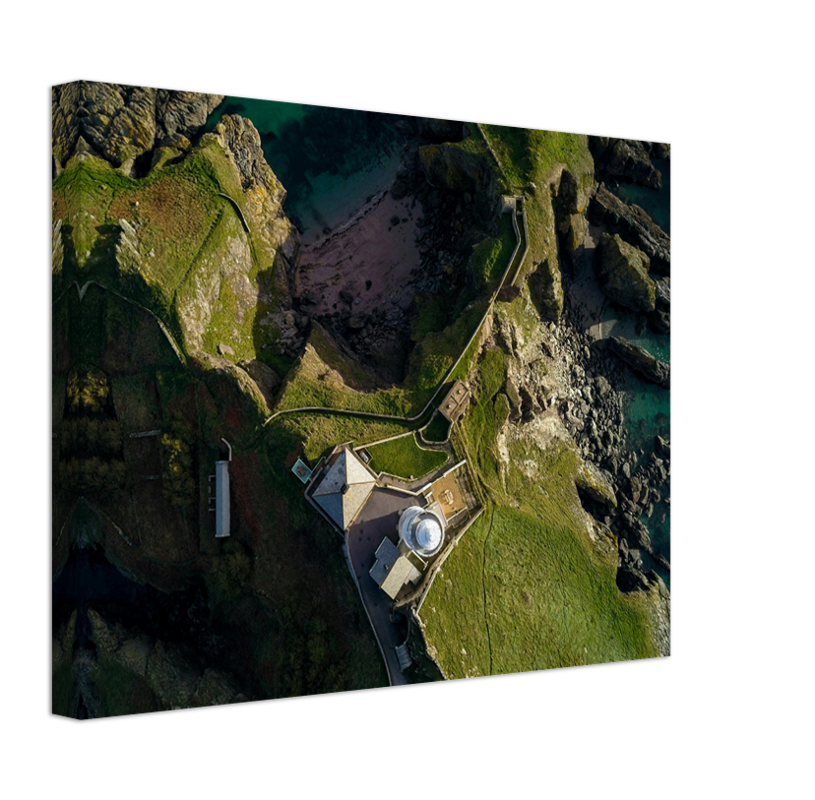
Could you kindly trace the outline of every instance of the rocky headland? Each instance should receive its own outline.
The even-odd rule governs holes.
[[[125,172],[137,174],[145,171],[156,157],[166,157],[165,148],[181,153],[190,150],[192,140],[204,126],[209,115],[223,100],[223,96],[191,92],[173,91],[87,81],[78,81],[55,87],[52,93],[52,144],[56,172],[60,172],[70,157],[78,152],[86,152],[99,156]]]

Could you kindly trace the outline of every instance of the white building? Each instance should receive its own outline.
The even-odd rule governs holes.
[[[445,516],[438,502],[434,502],[430,506],[423,508],[417,505],[409,507],[402,512],[399,521],[398,529],[400,541],[423,560],[434,557],[440,550],[444,542],[445,522]]]
[[[232,453],[231,447],[226,440],[222,440],[227,458],[215,461],[215,514],[216,538],[224,538],[230,536],[231,519],[230,514],[230,486],[229,465],[231,461]]]

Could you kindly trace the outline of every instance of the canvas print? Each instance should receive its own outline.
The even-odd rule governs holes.
[[[664,143],[82,81],[52,89],[52,513],[52,713],[83,719],[667,656],[670,650],[670,148]]]

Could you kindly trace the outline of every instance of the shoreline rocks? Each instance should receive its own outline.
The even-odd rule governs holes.
[[[646,380],[668,389],[670,388],[670,365],[658,359],[642,347],[633,344],[622,337],[612,336],[607,341],[609,350],[639,375]]]
[[[617,139],[609,137],[589,136],[589,146],[596,163],[597,170],[602,171],[609,177],[633,183],[656,190],[662,190],[662,175],[651,162],[649,148],[646,147],[646,143],[636,140]]]
[[[650,258],[636,247],[627,243],[617,234],[610,234],[603,232],[595,258],[595,267],[599,284],[605,295],[619,304],[636,312],[645,313],[654,312],[656,304],[656,283],[649,277]]]
[[[210,113],[222,102],[224,96],[85,81],[78,81],[52,87],[52,152],[58,172],[75,153],[89,151],[130,174],[138,157],[158,147],[171,147],[183,150],[189,149],[191,140],[204,126]]]
[[[660,275],[670,275],[670,237],[651,218],[641,207],[627,204],[610,192],[604,185],[600,184],[590,202],[588,212],[589,220],[594,224],[613,234],[620,234],[623,239],[643,251],[651,260],[650,269]]]

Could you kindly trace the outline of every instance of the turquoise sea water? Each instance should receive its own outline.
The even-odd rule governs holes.
[[[654,159],[653,163],[662,175],[662,188],[658,193],[651,189],[633,184],[622,184],[617,191],[618,196],[626,202],[638,205],[645,209],[652,217],[657,224],[670,235],[670,159]]]
[[[398,169],[401,152],[394,117],[386,114],[227,96],[210,118],[207,128],[211,130],[224,114],[239,114],[251,120],[260,133],[266,159],[288,192],[284,210],[299,229],[306,243],[318,238],[330,229],[346,221],[371,197],[389,185]]]
[[[670,441],[670,392],[631,375],[628,380],[627,397],[625,412],[630,446],[634,449],[645,448],[647,458],[653,449],[654,438],[657,434]],[[664,186],[659,193],[646,188],[629,185],[621,186],[618,193],[621,198],[641,206],[670,235],[670,160],[655,160],[655,164],[662,174]],[[651,518],[642,520],[648,525],[655,551],[670,560],[670,506],[663,501],[655,505],[655,511]],[[671,363],[670,335],[655,333],[649,328],[641,335],[628,331],[620,333],[633,342],[645,348],[662,360]],[[654,568],[670,587],[670,575],[646,558],[649,566]],[[664,487],[661,493],[668,496],[668,487]]]

